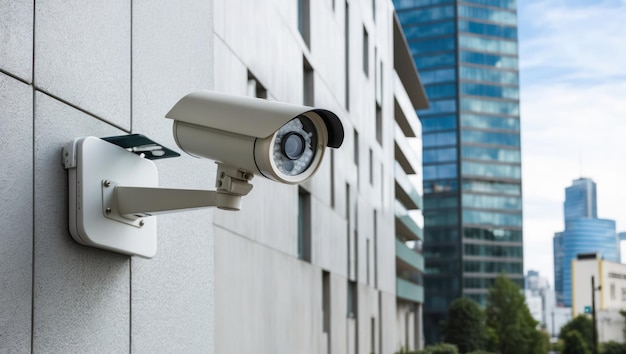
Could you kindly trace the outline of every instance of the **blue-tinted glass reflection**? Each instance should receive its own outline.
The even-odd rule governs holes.
[[[515,12],[499,10],[488,8],[469,6],[458,6],[459,17],[464,17],[489,21],[496,23],[506,24],[511,25],[517,25],[517,17]]]
[[[420,71],[420,77],[421,75],[421,70],[438,67],[454,65],[456,64],[456,57],[453,51],[452,53],[430,55],[424,56],[414,57],[415,64]]]
[[[484,116],[466,113],[461,113],[461,126],[465,127],[469,127],[485,129],[496,129],[518,131],[520,130],[520,123],[519,118],[505,118],[490,116]]]
[[[462,164],[462,173],[466,176],[473,176],[488,177],[512,179],[521,179],[521,169],[519,166],[511,165],[506,165],[482,163],[475,162],[463,161]]]
[[[482,35],[486,35],[498,37],[508,38],[513,40],[517,40],[517,31],[516,27],[506,26],[491,24],[487,24],[478,22],[470,21],[459,21],[458,25],[459,27],[459,31],[466,32],[474,33]]]
[[[496,68],[511,69],[518,69],[518,61],[516,57],[492,54],[472,52],[470,51],[464,50],[460,52],[460,61],[466,63],[489,66]]]
[[[476,143],[487,143],[495,145],[501,145],[519,147],[520,145],[520,137],[518,133],[508,133],[490,132],[470,130],[465,130],[465,129],[461,131],[461,140],[465,143],[473,142]]]

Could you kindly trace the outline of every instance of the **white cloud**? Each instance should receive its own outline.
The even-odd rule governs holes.
[[[524,200],[525,254],[525,269],[537,269],[553,283],[552,236],[563,228],[562,211],[564,188],[570,185],[572,180],[582,176],[593,178],[598,186],[598,217],[617,220],[618,231],[626,229],[626,65],[626,27],[622,24],[626,15],[626,1],[598,1],[576,5],[571,1],[550,1],[528,0],[520,3],[520,55],[522,136]]]

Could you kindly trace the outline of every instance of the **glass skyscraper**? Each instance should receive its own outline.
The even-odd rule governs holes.
[[[555,284],[557,303],[567,307],[572,306],[572,286],[571,261],[580,253],[598,253],[603,259],[620,263],[619,240],[616,231],[615,221],[597,218],[596,184],[589,178],[581,178],[573,181],[572,186],[566,188],[564,207],[565,228],[564,232],[556,233],[553,240],[554,248]]]
[[[425,239],[424,250],[426,264],[424,318],[425,337],[429,344],[439,340],[439,323],[446,318],[448,304],[457,297],[465,296],[485,305],[488,288],[499,273],[504,272],[523,287],[522,213],[517,29],[516,0],[393,0],[430,102],[430,109],[417,111],[423,127],[423,160]]]

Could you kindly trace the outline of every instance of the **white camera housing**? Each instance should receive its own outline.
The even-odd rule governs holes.
[[[248,97],[233,96],[209,91],[198,91],[183,97],[165,116],[174,120],[173,131],[176,142],[182,150],[194,156],[209,158],[230,166],[248,171],[282,183],[294,184],[303,182],[312,177],[321,163],[326,147],[338,148],[342,144],[344,133],[340,119],[333,113],[327,110],[289,104]]]
[[[216,190],[194,190],[162,188],[158,186],[158,169],[145,152],[150,151],[153,158],[164,155],[165,148],[144,137],[140,141],[149,141],[148,145],[129,146],[121,142],[132,136],[113,137],[102,139],[91,137],[76,138],[63,147],[63,164],[68,171],[69,227],[71,236],[81,244],[120,253],[150,258],[157,254],[156,214],[213,206],[227,210],[240,210],[242,197],[248,194],[252,188],[250,181],[255,173],[279,182],[291,184],[300,183],[311,178],[320,165],[326,146],[337,148],[342,144],[344,133],[342,124],[338,117],[330,111],[252,98],[231,96],[208,91],[201,91],[187,95],[177,102],[166,116],[174,120],[173,130],[175,139],[180,148],[193,155],[212,159],[217,161]]]

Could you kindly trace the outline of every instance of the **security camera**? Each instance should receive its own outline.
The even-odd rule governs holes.
[[[344,132],[340,119],[333,113],[327,110],[289,104],[248,97],[233,96],[209,91],[199,91],[187,95],[176,103],[165,116],[174,120],[173,133],[178,146],[184,151],[194,156],[212,159],[226,165],[247,171],[280,182],[290,184],[300,183],[312,177],[321,163],[326,147],[339,148],[343,142]]]
[[[120,253],[150,258],[156,254],[156,215],[189,209],[215,207],[226,210],[240,210],[242,197],[251,191],[253,173],[282,183],[295,184],[311,178],[320,165],[326,147],[339,148],[343,141],[344,133],[341,121],[335,114],[327,110],[251,98],[231,96],[208,91],[200,91],[189,94],[176,103],[165,117],[174,119],[173,129],[175,140],[181,149],[194,156],[214,159],[217,163],[216,190],[196,190],[163,188],[158,186],[158,170],[152,160],[179,155],[144,136],[135,134],[108,138],[82,137],[69,142],[63,148],[63,163],[68,172],[69,227],[72,237],[79,243]]]

